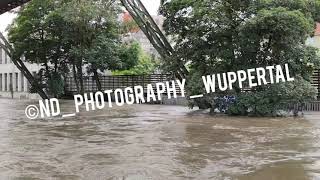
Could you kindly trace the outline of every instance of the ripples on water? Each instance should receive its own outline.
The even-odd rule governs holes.
[[[214,117],[195,112],[183,107],[152,105],[138,105],[114,108],[82,114],[74,118],[63,119],[27,120],[24,114],[24,108],[32,102],[0,99],[0,179],[63,179],[67,180],[80,179],[160,179],[197,179],[202,180],[206,179],[273,180],[297,180],[320,179],[320,125],[313,121],[292,118],[286,119]],[[61,109],[66,113],[73,113],[72,102],[64,102]]]

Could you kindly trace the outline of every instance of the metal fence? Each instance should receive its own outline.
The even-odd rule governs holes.
[[[317,88],[318,94],[318,99],[320,99],[320,70],[316,70],[313,74],[312,77],[312,81],[311,81],[313,86],[316,88]]]
[[[151,74],[149,75],[130,75],[108,76],[103,76],[99,77],[100,82],[102,87],[102,90],[107,90],[124,89],[127,87],[141,86],[144,87],[144,90],[147,90],[147,84],[152,84],[154,89],[155,88],[155,84],[161,82],[171,81],[175,79],[172,75],[168,74]],[[97,87],[95,78],[92,76],[88,76],[84,77],[84,91],[87,92],[96,92],[98,91],[98,87]],[[70,92],[71,93],[77,93],[77,87],[75,83],[74,78],[70,77],[69,76],[66,80],[66,91]],[[180,94],[180,89],[176,86],[177,93]]]
[[[320,101],[312,101],[314,102],[307,103],[304,105],[303,110],[304,111],[320,111]]]
[[[159,82],[171,81],[176,78],[169,74],[152,74],[148,75],[131,75],[109,76],[101,76],[100,79],[102,90],[107,90],[124,89],[127,87],[141,86],[144,87],[144,91],[148,90],[147,89],[147,84],[152,84],[155,90],[155,84]],[[93,76],[84,76],[84,92],[97,92],[98,88],[95,80]],[[314,101],[305,104],[301,107],[303,111],[320,111],[320,101]],[[320,69],[314,72],[312,79],[312,84],[318,91],[318,99],[320,100]],[[66,80],[67,85],[65,90],[73,94],[77,93],[77,87],[73,78],[69,76]],[[176,88],[178,94],[181,94],[180,89]],[[249,91],[251,90],[246,90]]]

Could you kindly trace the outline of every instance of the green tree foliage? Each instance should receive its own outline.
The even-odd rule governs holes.
[[[164,25],[166,32],[173,37],[176,43],[175,48],[177,52],[177,57],[189,61],[191,70],[189,88],[192,94],[203,93],[203,86],[200,80],[202,75],[233,71],[271,65],[288,63],[296,81],[291,83],[264,86],[255,88],[249,93],[241,93],[239,88],[229,92],[213,94],[197,102],[201,107],[209,107],[214,108],[214,97],[218,96],[231,95],[237,96],[237,101],[229,112],[236,115],[273,115],[279,110],[286,109],[287,101],[302,103],[315,97],[315,89],[310,86],[310,75],[320,62],[315,49],[305,45],[305,41],[314,33],[315,21],[320,20],[320,0],[314,0],[213,0],[172,0],[163,4],[162,12],[167,18]]]
[[[63,36],[61,32],[65,26],[63,26],[64,23],[63,18],[56,13],[54,11],[56,4],[49,0],[39,1],[41,0],[36,0],[26,6],[19,12],[18,17],[12,25],[9,31],[9,41],[12,43],[15,50],[15,56],[19,57],[24,56],[28,62],[35,63],[42,65],[44,73],[39,75],[39,78],[45,82],[52,81],[58,71],[62,70],[60,68],[66,65],[66,54],[64,53]],[[48,90],[55,96],[62,93]],[[65,71],[60,73],[63,74],[68,73]]]
[[[119,11],[119,5],[109,0],[43,0],[33,0],[24,7],[19,13],[17,18],[10,28],[9,35],[9,39],[16,50],[17,56],[25,56],[28,62],[41,64],[43,68],[39,77],[44,83],[49,92],[55,96],[62,94],[63,87],[53,87],[56,86],[63,86],[65,83],[57,83],[53,86],[50,86],[53,81],[58,81],[62,80],[69,74],[71,69],[79,92],[83,94],[84,90],[83,83],[84,68],[85,66],[89,75],[93,74],[100,90],[101,86],[98,76],[106,70],[113,70],[126,68],[130,68],[136,64],[138,60],[135,56],[134,52],[129,52],[133,58],[128,59],[123,57],[129,57],[121,44],[117,15]]]
[[[131,68],[137,65],[141,51],[141,48],[139,44],[135,42],[131,44],[128,44],[124,43],[121,47],[119,54],[120,59],[122,59],[123,63],[122,68],[119,68],[119,70],[126,70]]]
[[[123,70],[119,70],[113,71],[113,75],[145,75],[154,73],[159,65],[157,64],[159,64],[155,58],[156,57],[151,56],[143,51],[141,47],[137,42],[134,42],[128,45],[124,45],[121,58],[122,57],[123,59],[127,59],[131,62],[136,62],[138,59],[137,63],[131,65],[131,68],[125,67],[127,68],[123,68]],[[129,64],[130,64],[130,63],[126,63]]]

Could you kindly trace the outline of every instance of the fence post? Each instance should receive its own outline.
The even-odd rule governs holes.
[[[115,78],[116,77],[112,76],[112,81],[113,79],[112,86],[113,91],[115,88]]]
[[[317,71],[318,83],[317,81],[318,87],[318,94],[317,99],[319,99],[320,97],[320,70]]]

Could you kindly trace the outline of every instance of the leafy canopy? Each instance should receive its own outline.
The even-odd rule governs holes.
[[[215,108],[213,97],[217,96],[232,95],[237,96],[237,101],[232,109],[234,114],[271,115],[284,108],[287,101],[302,102],[315,97],[315,89],[310,86],[310,76],[320,61],[314,48],[308,47],[305,43],[308,37],[313,35],[316,21],[320,21],[320,0],[196,0],[172,0],[164,3],[161,10],[166,18],[164,28],[167,34],[173,37],[177,54],[176,58],[183,59],[185,63],[189,63],[191,72],[190,76],[189,91],[193,94],[202,93],[203,86],[200,80],[203,75],[240,70],[271,65],[288,63],[297,82],[275,85],[269,85],[255,88],[248,94],[241,93],[239,88],[233,91],[211,95],[197,103],[201,106]],[[296,93],[302,90],[309,93]]]
[[[74,74],[83,82],[82,74],[83,75],[82,69],[87,68],[87,74],[102,72],[106,70],[118,70],[127,69],[135,66],[138,62],[137,52],[126,46],[123,46],[120,37],[120,29],[117,15],[120,8],[118,4],[110,0],[33,0],[22,8],[14,22],[11,26],[9,32],[9,39],[14,47],[16,57],[24,56],[28,62],[41,64],[42,68],[39,75],[40,79],[49,91],[56,96],[62,94],[63,87],[53,87],[65,85],[61,82],[50,83],[53,81],[64,81],[60,76],[67,77],[73,68]]]

